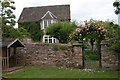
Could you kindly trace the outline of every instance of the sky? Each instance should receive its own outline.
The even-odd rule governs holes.
[[[14,12],[14,13],[16,16],[16,21],[17,21],[24,7],[35,7],[42,6],[57,5],[68,4],[70,5],[71,13],[71,20],[73,21],[77,21],[79,24],[81,21],[90,20],[91,18],[95,20],[109,21],[107,20],[112,21],[114,21],[116,24],[118,21],[118,16],[114,14],[115,8],[113,6],[113,2],[116,0],[13,0],[15,1],[15,5],[16,9]],[[17,27],[17,23],[16,26],[14,27]]]

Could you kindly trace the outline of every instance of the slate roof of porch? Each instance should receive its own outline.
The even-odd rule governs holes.
[[[16,39],[1,39],[0,42],[2,45],[0,47],[14,47],[12,46],[17,47],[24,47],[24,45],[20,40]]]

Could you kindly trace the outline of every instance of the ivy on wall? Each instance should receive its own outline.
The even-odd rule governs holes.
[[[27,30],[27,32],[31,33],[30,34],[31,39],[34,41],[40,41],[42,36],[43,36],[43,31],[41,29],[39,22],[26,22],[22,23],[19,23],[19,28],[22,27]]]

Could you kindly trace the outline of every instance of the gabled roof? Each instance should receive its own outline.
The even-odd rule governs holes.
[[[8,47],[6,48],[13,47],[24,47],[24,45],[20,40],[16,39],[3,39],[1,40],[0,41],[1,45],[2,44],[0,47]]]
[[[71,19],[70,16],[70,5],[55,5],[53,6],[48,6],[36,7],[32,7],[24,8],[19,18],[18,23],[25,22],[33,22],[42,20],[42,18],[49,10],[50,15],[54,16],[52,17],[57,17],[57,20],[70,20]]]
[[[49,11],[47,11],[41,19],[57,19],[57,18],[54,14]]]

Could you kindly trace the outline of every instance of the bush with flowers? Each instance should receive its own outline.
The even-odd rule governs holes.
[[[82,40],[83,44],[83,48],[84,47],[87,45],[88,47],[87,43],[89,43],[90,44],[92,48],[91,49],[92,52],[94,52],[94,45],[97,50],[96,51],[99,56],[100,67],[101,65],[101,61],[100,63],[101,59],[101,42],[102,40],[106,40],[108,44],[108,46],[107,44],[108,49],[115,51],[118,53],[120,53],[120,45],[119,47],[120,43],[120,26],[116,24],[115,24],[112,22],[107,22],[97,21],[92,20],[88,21],[85,21],[85,25],[80,25],[82,26],[77,27],[75,31],[69,35],[70,41],[76,41],[81,42]]]
[[[69,37],[71,41],[76,41],[81,42],[82,40],[83,44],[83,47],[85,47],[87,41],[88,42],[91,44],[92,48],[93,51],[93,49],[94,42],[96,42],[97,54],[99,54],[99,63],[100,61],[99,65],[101,68],[101,44],[100,44],[102,40],[104,40],[106,35],[107,29],[106,28],[107,26],[103,24],[105,23],[101,21],[97,21],[91,20],[89,21],[85,21],[85,25],[82,25],[76,28],[76,29],[72,34],[71,33]]]
[[[90,20],[91,21],[86,22],[88,21],[85,21],[85,25],[82,25],[76,28],[76,29],[73,33],[69,35],[70,40],[76,41],[80,42],[81,41],[85,42],[83,41],[91,40],[91,42],[98,41],[96,42],[101,42],[101,40],[105,39],[106,34],[105,36],[105,34],[107,31],[106,27],[103,22]]]

